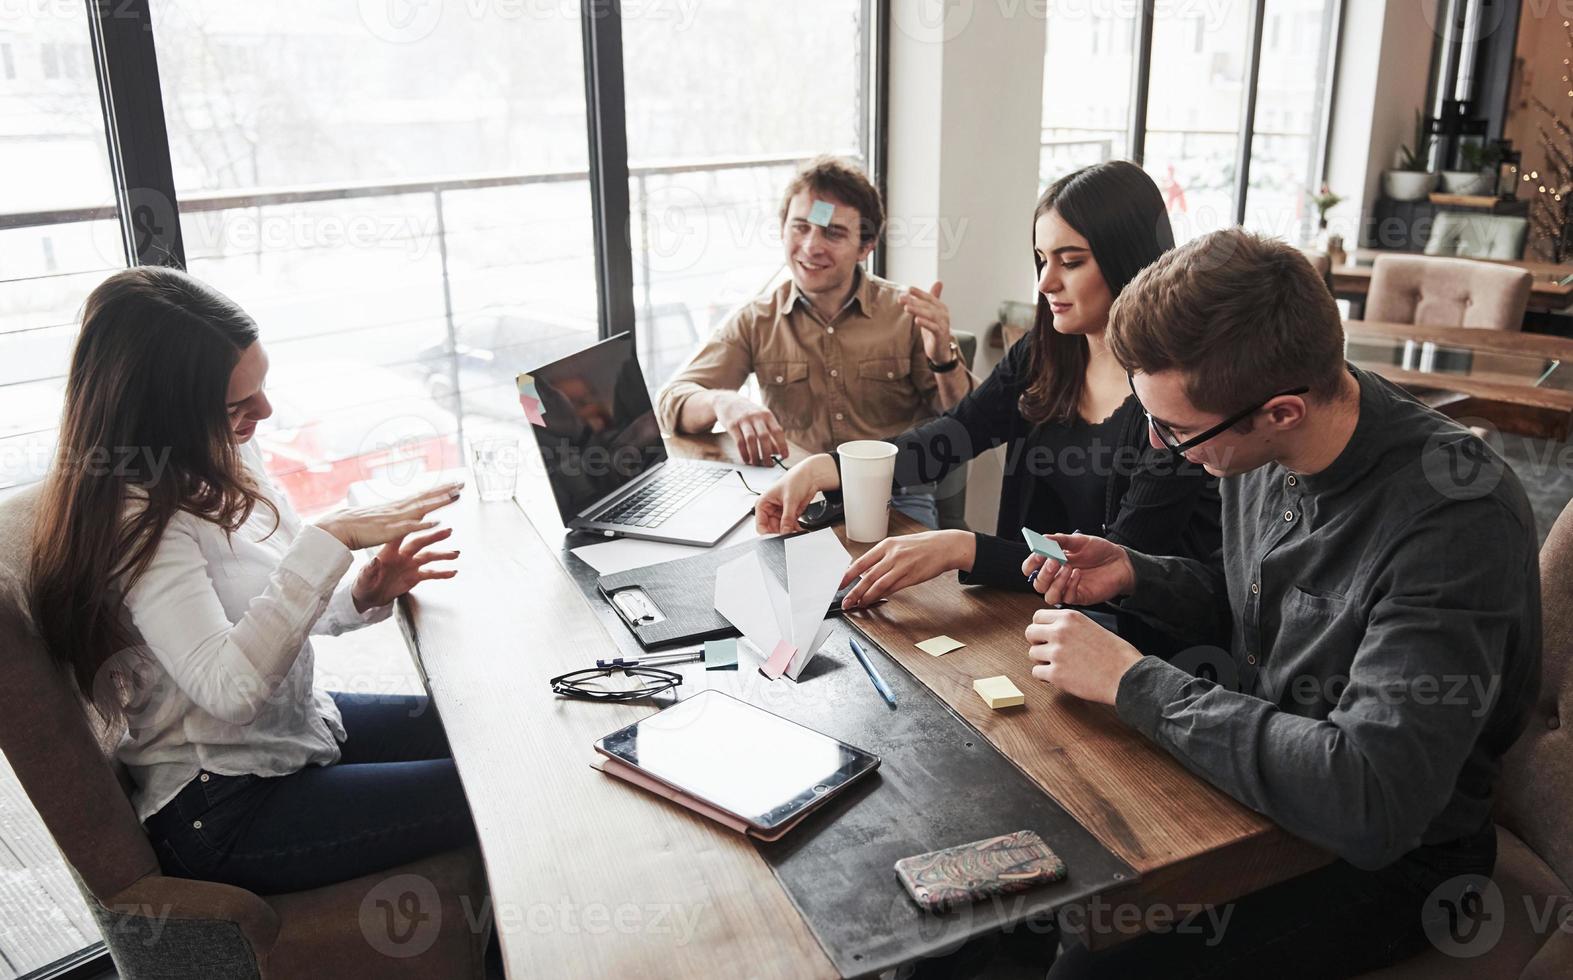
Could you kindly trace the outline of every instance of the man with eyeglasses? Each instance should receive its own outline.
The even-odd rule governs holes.
[[[1463,896],[1493,872],[1496,844],[1491,808],[1501,757],[1517,738],[1539,685],[1541,632],[1536,528],[1527,499],[1513,472],[1469,430],[1418,403],[1397,387],[1346,363],[1340,314],[1320,279],[1296,249],[1233,228],[1206,236],[1166,255],[1125,288],[1111,312],[1108,338],[1148,416],[1151,440],[1221,476],[1224,545],[1220,565],[1138,554],[1093,536],[1057,535],[1068,563],[1030,559],[1024,568],[1049,605],[1026,631],[1035,676],[1081,698],[1101,702],[1216,787],[1334,856],[1323,868],[1240,898],[1221,932],[1151,934],[1099,954],[1069,949],[1050,976],[1224,976],[1270,970],[1310,976],[1360,974],[1407,958],[1446,934],[1448,911],[1478,906]],[[1140,652],[1069,607],[1116,600],[1196,646],[1186,664],[1208,663],[1212,680]]]

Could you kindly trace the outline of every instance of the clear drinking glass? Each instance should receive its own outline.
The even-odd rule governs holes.
[[[486,438],[473,441],[470,450],[470,462],[479,496],[482,501],[494,501],[507,500],[513,497],[518,473],[520,453],[519,440],[506,438]]]

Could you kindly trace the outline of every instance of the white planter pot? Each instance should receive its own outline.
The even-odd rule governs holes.
[[[1448,193],[1462,195],[1481,195],[1489,192],[1493,181],[1493,175],[1485,171],[1443,171],[1440,176],[1443,190]]]
[[[1388,170],[1383,174],[1383,185],[1386,196],[1396,201],[1414,201],[1426,198],[1436,188],[1439,178],[1439,174],[1411,171]]]

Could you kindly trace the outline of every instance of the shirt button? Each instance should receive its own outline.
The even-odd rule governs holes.
[[[831,377],[838,377],[839,373],[837,369],[833,369],[829,372]]]
[[[1253,655],[1248,655],[1246,659],[1249,665],[1256,665],[1256,657]]]
[[[835,417],[838,422],[844,419],[844,415],[841,413],[836,413]]]
[[[1560,726],[1560,718],[1554,714],[1549,716],[1546,723],[1549,730],[1557,730]]]
[[[887,379],[892,379],[895,377],[894,372],[887,372]]]
[[[1297,479],[1295,475],[1291,475],[1287,477],[1287,484],[1289,487],[1293,487],[1297,485]]]
[[[1283,516],[1286,522],[1291,522],[1294,518],[1294,513],[1291,511],[1285,511]]]
[[[202,829],[203,824],[201,820],[197,820],[192,823],[193,828],[198,830]]]
[[[784,383],[784,376],[778,374],[775,378],[775,383]]]
[[[832,335],[836,332],[834,327],[827,327],[827,333]]]
[[[205,773],[205,772],[200,774],[200,781],[205,783],[209,781],[209,774]]]
[[[1250,590],[1253,595],[1259,594],[1259,583],[1252,582],[1250,586]]]

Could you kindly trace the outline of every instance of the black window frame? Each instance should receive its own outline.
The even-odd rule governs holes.
[[[1267,19],[1266,0],[1251,0],[1246,41],[1246,89],[1243,93],[1237,135],[1235,182],[1232,196],[1234,224],[1245,223],[1249,195],[1251,160],[1260,83],[1260,70]],[[1141,166],[1145,163],[1156,0],[1140,0],[1135,13],[1130,104],[1126,137],[1127,158]],[[1326,79],[1312,112],[1320,128],[1313,135],[1311,185],[1320,186],[1327,169],[1329,134],[1334,123],[1333,108],[1340,66],[1339,51],[1346,0],[1331,0],[1323,21],[1324,41],[1322,58],[1326,61]]]

